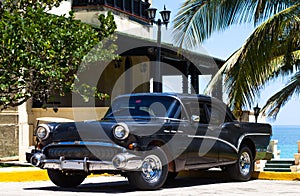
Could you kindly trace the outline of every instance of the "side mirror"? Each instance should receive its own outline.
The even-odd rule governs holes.
[[[197,123],[201,122],[200,121],[200,116],[196,115],[192,115],[191,118],[192,122]]]

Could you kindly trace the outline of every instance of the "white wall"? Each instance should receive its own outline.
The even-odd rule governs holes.
[[[72,0],[66,0],[62,2],[61,3],[59,7],[54,7],[49,11],[47,12],[49,13],[59,15],[64,15],[64,13],[67,17],[68,15],[71,10]]]
[[[153,38],[152,27],[140,24],[140,23],[130,20],[129,21],[128,15],[123,13],[118,13],[120,14],[114,15],[115,21],[117,25],[117,31],[137,36],[150,39]],[[84,10],[82,11],[77,11],[75,14],[75,18],[80,20],[86,23],[95,25],[99,25],[99,23],[98,18],[99,14],[105,14],[108,12],[104,11],[88,11]],[[65,0],[67,1],[63,1],[59,7],[55,7],[51,9],[48,13],[59,15],[64,15],[68,16],[68,14],[71,10],[72,4],[72,0]],[[150,0],[149,3],[152,3],[152,0]]]
[[[149,39],[152,38],[152,30],[149,26],[143,25],[137,22],[130,20],[129,21],[128,15],[121,13],[117,15],[115,13],[114,18],[117,25],[117,31],[133,35],[138,36]],[[80,20],[86,23],[95,25],[99,25],[98,16],[101,14],[105,14],[108,12],[106,11],[88,11],[82,10],[84,11],[79,11],[75,13],[75,18]]]

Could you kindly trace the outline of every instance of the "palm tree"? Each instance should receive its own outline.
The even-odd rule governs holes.
[[[282,77],[288,77],[288,83],[279,91],[269,98],[263,110],[269,117],[276,117],[281,107],[294,95],[300,95],[300,0],[196,0],[186,0],[177,14],[174,23],[175,42],[182,47],[190,47],[200,43],[211,36],[214,31],[222,31],[234,24],[253,23],[256,28],[241,48],[236,51],[232,56],[228,58],[223,66],[211,81],[207,88],[207,92],[211,92],[218,79],[225,73],[225,86],[229,99],[229,106],[234,110],[236,114],[245,107],[251,107],[254,103],[255,99],[267,82]]]

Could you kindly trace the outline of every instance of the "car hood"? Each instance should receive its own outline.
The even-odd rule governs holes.
[[[115,125],[119,123],[125,123],[129,129],[131,134],[137,134],[141,136],[150,135],[158,131],[163,127],[164,121],[163,119],[157,119],[147,120],[139,119],[141,120],[125,119],[119,119],[117,120],[90,121],[81,122],[59,123],[52,123],[48,125],[51,130],[51,136],[50,138],[52,142],[65,141],[112,141],[113,137],[112,131]]]
[[[51,129],[51,135],[50,139],[54,142],[63,141],[83,141],[87,140],[88,141],[98,140],[105,141],[110,139],[112,135],[111,131],[116,123],[112,122],[107,122],[91,121],[89,122],[81,122],[59,123],[53,123],[50,125]]]

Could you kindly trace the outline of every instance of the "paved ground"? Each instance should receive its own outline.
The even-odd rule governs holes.
[[[82,196],[91,195],[95,195],[99,196],[104,195],[108,196],[117,194],[123,196],[121,195],[145,196],[150,194],[167,196],[165,195],[187,195],[191,196],[206,195],[254,195],[256,196],[261,195],[273,195],[295,196],[300,194],[300,181],[281,181],[259,180],[254,180],[247,182],[231,182],[226,180],[188,177],[182,177],[176,178],[174,182],[169,182],[162,189],[155,191],[137,191],[132,188],[124,177],[112,176],[110,177],[99,177],[87,178],[82,185],[76,188],[68,189],[59,188],[55,186],[49,181],[23,182],[4,182],[0,183],[1,196],[23,196],[44,195],[51,196],[70,195],[74,196],[78,195]]]
[[[65,189],[59,188],[50,182],[46,171],[37,168],[29,167],[9,167],[7,168],[0,168],[0,196],[21,196],[48,195],[52,196],[69,195],[84,195],[112,195],[117,193],[119,195],[136,195],[140,196],[152,194],[165,196],[168,195],[219,195],[266,195],[283,195],[298,196],[300,192],[300,173],[284,172],[255,172],[252,176],[255,180],[243,183],[226,180],[226,175],[223,173],[218,171],[202,172],[181,172],[174,182],[169,182],[160,190],[150,192],[148,191],[137,191],[132,188],[124,177],[112,176],[95,176],[91,178],[87,178],[82,185],[77,188],[69,189]]]
[[[42,170],[38,168],[32,167],[8,167],[4,168],[0,168],[0,182],[17,182],[36,181],[49,180],[46,170]],[[277,180],[281,180],[298,181],[300,180],[300,173],[290,172],[254,172],[252,176],[253,179]],[[197,171],[182,171],[184,172],[180,172],[179,176],[184,177],[192,177],[213,178],[222,179],[227,177],[227,174],[222,172],[216,171],[205,172]]]

